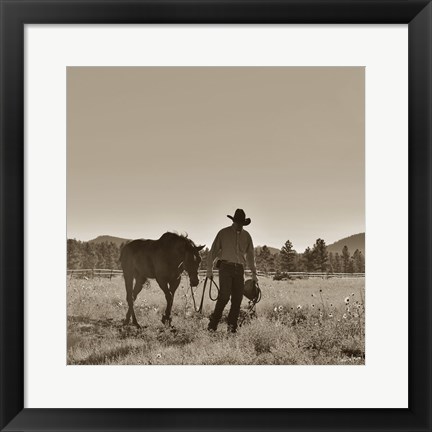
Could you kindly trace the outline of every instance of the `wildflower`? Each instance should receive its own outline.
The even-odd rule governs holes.
[[[303,308],[301,307],[303,306],[299,305],[297,306],[297,310],[299,310]]]
[[[323,317],[323,313],[321,312],[320,311],[319,317],[322,318]]]
[[[157,359],[160,359],[162,356],[159,352],[156,356]]]
[[[331,313],[327,315],[329,316],[327,317],[332,318],[333,316],[333,314]]]
[[[283,309],[284,309],[282,305],[281,304],[278,308],[279,311],[283,311]]]
[[[277,312],[278,309],[276,305],[273,310],[275,311],[273,312]]]
[[[345,314],[343,314],[342,318],[345,319],[347,318],[347,315]]]
[[[315,297],[315,294],[313,293],[310,295],[313,297]]]
[[[322,292],[322,289],[318,290],[321,292]]]
[[[352,293],[351,292],[351,296],[354,296],[356,294]]]
[[[311,308],[315,308],[315,305],[313,304],[311,304]]]
[[[348,304],[350,300],[349,296],[348,298],[347,296],[344,300],[345,304]]]
[[[333,307],[333,304],[331,302],[330,307]]]

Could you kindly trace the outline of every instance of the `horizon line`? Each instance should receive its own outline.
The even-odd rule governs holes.
[[[93,241],[101,237],[111,237],[121,239],[128,241],[131,241],[135,239],[133,239],[107,234],[102,234],[87,240],[82,240],[75,237],[67,237],[67,240],[75,240],[83,242],[88,242]],[[365,234],[365,231],[361,231],[363,232],[358,232],[338,239],[338,240],[333,241],[330,243],[326,244],[326,246],[330,246],[344,239],[350,238],[351,237],[362,234]],[[257,245],[253,246],[256,248],[260,247],[261,248],[265,246],[270,247],[274,249],[280,250],[282,248],[278,248],[274,246],[267,244],[263,244],[261,245]],[[293,248],[297,253],[297,249],[296,249],[293,244]],[[171,231],[168,230],[164,232],[173,232],[175,231]],[[308,247],[312,247],[313,245],[309,246],[306,246],[305,250]],[[319,237],[315,240],[319,239],[322,239],[322,237]],[[180,234],[177,231],[176,234]],[[284,244],[288,240],[285,240]],[[187,237],[187,232],[186,235]]]

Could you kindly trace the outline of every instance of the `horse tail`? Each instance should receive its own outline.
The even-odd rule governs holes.
[[[127,243],[123,245],[120,251],[120,256],[119,254],[118,262],[123,266],[124,263],[127,258],[127,254],[128,246],[127,248],[128,243]]]

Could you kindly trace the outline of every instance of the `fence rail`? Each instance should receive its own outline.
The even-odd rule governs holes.
[[[115,276],[121,276],[124,272],[122,270],[112,269],[67,269],[67,275],[71,278],[75,277],[79,278],[109,277],[110,279]],[[285,272],[284,275],[288,275],[289,278],[358,278],[365,277],[365,273],[337,273],[315,272]],[[277,272],[267,272],[257,271],[258,276],[267,277],[273,277]],[[199,270],[199,276],[206,276],[206,270]],[[251,275],[251,271],[247,270],[245,272],[247,276]],[[218,270],[214,270],[213,274],[218,277]]]
[[[365,277],[365,273],[338,273],[316,272],[283,272],[284,275],[288,275],[289,277],[298,278],[331,278],[335,277],[344,278],[354,278]],[[258,271],[257,276],[272,277],[277,273],[275,272],[266,272]],[[205,276],[206,272],[205,270],[200,270],[199,273],[200,276]],[[251,273],[248,269],[244,272],[250,277]],[[213,273],[214,275],[218,275],[218,270],[214,270]]]
[[[119,276],[123,274],[123,270],[111,269],[67,269],[67,275],[71,278],[75,277],[80,278],[108,277],[111,279],[114,276]]]

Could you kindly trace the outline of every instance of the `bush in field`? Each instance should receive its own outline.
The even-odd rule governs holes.
[[[276,271],[275,275],[273,276],[273,280],[278,281],[285,280],[289,280],[290,278],[288,272]]]

